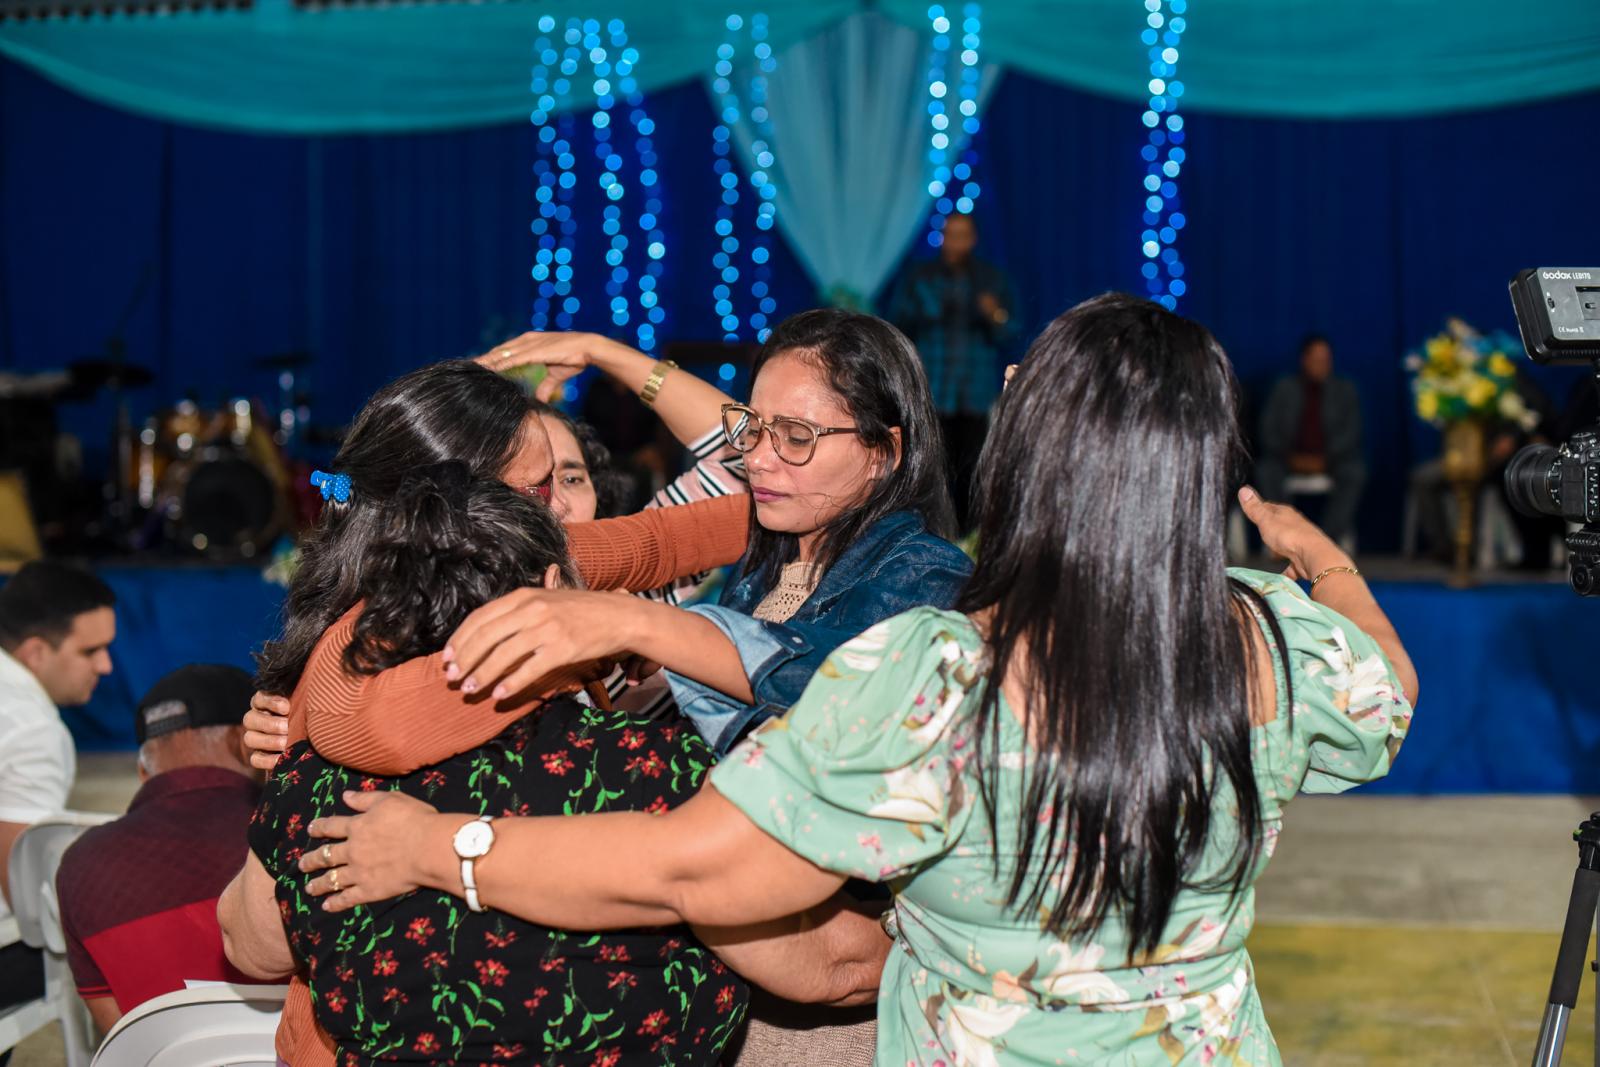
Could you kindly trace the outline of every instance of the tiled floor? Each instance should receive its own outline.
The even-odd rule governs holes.
[[[1577,856],[1570,834],[1600,798],[1552,797],[1397,798],[1354,796],[1299,799],[1291,809],[1279,851],[1258,889],[1258,925],[1250,943],[1269,1020],[1289,1067],[1395,1067],[1425,1065],[1516,1067],[1531,1062]],[[121,810],[135,787],[132,757],[85,757],[73,806],[91,810]],[[1589,1063],[1593,1055],[1594,975],[1587,971],[1566,1055],[1567,1064]],[[12,1067],[56,1067],[62,1062],[58,1037],[47,1030],[19,1048]]]

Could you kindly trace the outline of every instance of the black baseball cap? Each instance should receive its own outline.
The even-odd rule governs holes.
[[[151,687],[139,704],[135,721],[135,733],[138,743],[186,729],[208,726],[239,725],[249,705],[254,688],[251,676],[237,667],[219,664],[193,664],[169,673]]]

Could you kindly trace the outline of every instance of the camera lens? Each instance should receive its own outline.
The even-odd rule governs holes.
[[[1553,487],[1559,484],[1560,457],[1556,449],[1547,445],[1530,445],[1520,450],[1512,459],[1506,469],[1505,476],[1508,496],[1511,503],[1518,511],[1530,516],[1548,515],[1558,517],[1562,515],[1561,505],[1553,492]]]
[[[1570,567],[1569,580],[1572,588],[1579,596],[1594,596],[1600,590],[1596,590],[1595,573],[1589,566],[1579,563],[1575,563]]]

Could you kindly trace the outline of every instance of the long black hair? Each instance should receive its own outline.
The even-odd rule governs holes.
[[[1017,671],[1028,699],[1021,713],[1035,758],[1028,771],[1006,901],[1021,913],[1046,915],[1050,930],[1064,938],[1092,935],[1114,909],[1127,923],[1132,958],[1157,947],[1180,889],[1187,885],[1244,886],[1260,850],[1262,827],[1250,748],[1250,619],[1259,614],[1283,641],[1266,603],[1226,574],[1224,531],[1229,499],[1243,468],[1235,379],[1225,353],[1205,328],[1142,299],[1112,293],[1080,304],[1053,321],[1033,344],[999,403],[977,473],[980,556],[957,609],[987,614],[990,669],[975,727],[983,791],[995,833],[1001,686]],[[1224,870],[1199,877],[1196,869],[1212,829],[1213,802],[1224,780],[1237,800],[1236,848]]]
[[[408,474],[429,464],[458,460],[474,478],[498,478],[516,453],[530,424],[528,397],[517,383],[472,362],[463,360],[440,363],[411,372],[379,390],[360,412],[334,460],[333,471],[350,476],[353,490],[349,502],[326,501],[320,520],[301,543],[301,558],[285,600],[283,636],[267,645],[257,657],[257,684],[264,692],[291,694],[315,645],[327,629],[363,596],[369,548],[383,535],[392,504]]]
[[[930,531],[946,538],[954,532],[954,514],[946,480],[944,445],[927,378],[915,348],[904,334],[891,324],[871,315],[830,308],[801,312],[778,323],[758,353],[753,368],[754,378],[769,361],[784,354],[800,354],[821,369],[851,415],[861,443],[881,455],[887,473],[875,479],[864,502],[842,512],[821,529],[815,562],[824,574],[851,543],[876,522],[894,512],[908,510],[918,513]],[[752,521],[750,545],[742,573],[760,575],[767,584],[775,582],[782,566],[798,557],[798,535],[767,530]],[[901,458],[896,466],[891,428],[901,430]]]
[[[380,509],[375,536],[364,548],[359,591],[365,604],[343,658],[347,672],[372,675],[413,658],[438,651],[470,612],[496,597],[522,587],[543,585],[546,568],[557,565],[567,586],[579,585],[562,526],[548,507],[520,495],[495,477],[474,477],[465,463],[455,461],[425,466],[407,474],[395,496]]]

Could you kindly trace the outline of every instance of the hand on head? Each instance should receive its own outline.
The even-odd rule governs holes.
[[[580,373],[591,364],[593,351],[597,346],[610,343],[606,339],[590,333],[529,331],[503,343],[491,351],[476,358],[476,362],[494,371],[501,372],[524,366],[545,366],[547,374],[535,389],[536,398],[549,404],[558,398],[566,381]]]
[[[443,652],[447,680],[469,694],[489,690],[496,701],[517,695],[561,668],[614,657],[627,650],[620,614],[638,603],[626,593],[601,593],[576,590],[525,588],[495,599],[470,614],[454,632]]]

